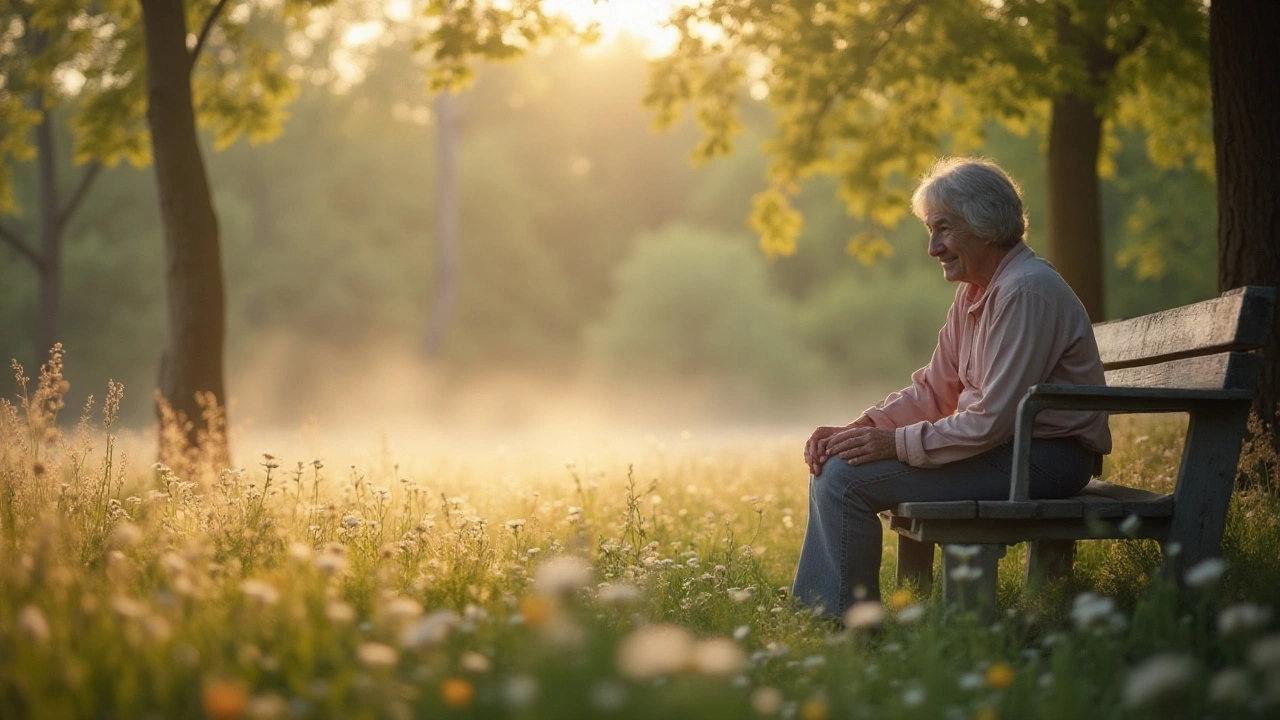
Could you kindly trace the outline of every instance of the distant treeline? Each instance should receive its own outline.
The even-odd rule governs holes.
[[[462,248],[459,297],[441,362],[460,377],[502,370],[565,379],[584,373],[640,384],[651,380],[705,379],[766,396],[793,396],[901,377],[927,359],[953,291],[925,252],[925,233],[912,218],[887,232],[896,254],[868,267],[845,253],[846,243],[866,226],[848,216],[826,180],[815,181],[799,198],[806,224],[797,255],[766,261],[746,223],[751,196],[763,187],[764,160],[757,147],[771,119],[762,105],[751,106],[736,154],[695,169],[687,159],[697,133],[687,124],[666,135],[652,132],[650,115],[639,106],[647,71],[639,49],[620,43],[586,53],[566,45],[514,65],[484,68],[477,83],[460,95]],[[409,48],[393,43],[379,50],[363,81],[340,94],[327,85],[306,85],[279,140],[267,145],[238,144],[207,156],[223,235],[227,285],[230,394],[236,396],[236,377],[271,351],[286,368],[275,391],[283,404],[304,396],[316,372],[366,366],[369,353],[419,354],[433,296],[435,173],[431,102]],[[163,339],[162,241],[152,174],[124,165],[106,169],[66,234],[63,326],[69,377],[82,393],[102,391],[109,377],[123,381],[132,394],[126,417],[146,421]],[[1157,170],[1146,159],[1143,136],[1125,136],[1102,190],[1107,242],[1106,309],[1110,317],[1130,316],[1215,295],[1215,221],[1213,182],[1194,170]],[[5,248],[0,251],[0,355],[35,367],[44,352],[34,346],[35,282],[30,266]],[[1023,182],[1030,208],[1032,247],[1040,241],[1045,210],[1040,137],[1017,137],[993,126],[984,154],[1004,164]],[[16,197],[26,213],[4,221],[20,231],[33,224],[34,170],[29,163],[18,167]]]

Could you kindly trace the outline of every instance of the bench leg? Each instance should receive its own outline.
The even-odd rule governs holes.
[[[948,606],[964,612],[974,611],[983,622],[994,620],[999,559],[1006,554],[1006,546],[1002,544],[984,544],[967,546],[945,545],[943,551],[944,598]]]
[[[1026,585],[1030,587],[1048,581],[1057,581],[1070,578],[1074,559],[1075,542],[1071,540],[1038,540],[1029,542],[1026,561]]]
[[[896,574],[898,585],[910,584],[914,585],[918,596],[922,598],[930,594],[932,587],[933,571],[934,543],[920,542],[899,534]]]
[[[1247,421],[1248,405],[1244,403],[1238,407],[1192,411],[1185,442],[1183,459],[1175,491],[1175,508],[1168,541],[1163,547],[1164,569],[1182,583],[1185,570],[1208,558],[1220,557],[1220,548],[1238,464],[1241,442]],[[1170,550],[1175,542],[1178,551]]]

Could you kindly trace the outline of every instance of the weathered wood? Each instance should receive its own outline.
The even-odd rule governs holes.
[[[1185,388],[1123,387],[1062,385],[1041,384],[1031,387],[1022,402],[1031,400],[1040,405],[1036,412],[1047,409],[1102,410],[1112,412],[1137,412],[1141,413],[1184,412],[1250,399],[1250,390],[1245,388],[1213,389]]]
[[[1030,474],[1030,449],[1035,416],[1046,409],[1063,409],[1141,412],[1190,412],[1193,416],[1200,411],[1215,411],[1250,401],[1252,391],[1243,388],[1227,389],[1194,389],[1053,385],[1044,384],[1031,387],[1019,404],[1014,432],[1012,473],[1009,500],[1015,502],[1029,500]]]
[[[1174,493],[1175,510],[1169,540],[1181,544],[1181,552],[1166,558],[1166,569],[1181,579],[1183,569],[1209,557],[1218,557],[1249,410],[1248,403],[1221,408],[1218,412],[1202,412],[1193,415],[1188,428],[1183,455]]]
[[[1126,516],[1123,502],[1102,497],[1078,495],[1072,498],[1080,503],[1082,510],[1081,517],[1092,518],[1121,518]],[[1164,514],[1171,515],[1171,510]]]
[[[1039,517],[1038,503],[1034,501],[1011,502],[1007,501],[978,501],[978,517],[994,519],[1031,519]]]
[[[963,612],[976,612],[981,619],[988,622],[994,617],[999,559],[1006,554],[1006,546],[1002,544],[980,544],[972,547],[958,547],[954,545],[943,545],[943,577],[944,599],[948,606],[954,607]],[[961,554],[976,551],[971,558]]]
[[[1135,538],[1162,541],[1167,540],[1172,517],[1145,517],[1136,528],[1122,527],[1125,517],[1104,518],[1088,517],[1073,519],[1030,519],[996,520],[979,518],[955,520],[913,519],[895,517],[890,526],[892,530],[920,542],[931,542],[939,544],[971,544],[996,543],[1013,544],[1036,540],[1083,540]]]
[[[927,595],[932,591],[934,544],[915,541],[908,537],[899,535],[896,576],[899,585],[909,584],[914,585],[918,594],[922,597]]]
[[[1027,551],[1026,570],[1026,585],[1030,587],[1047,582],[1059,581],[1071,577],[1075,545],[1073,540],[1039,540],[1030,542]]]
[[[1098,479],[1092,479],[1075,497],[1090,496],[1121,501],[1148,501],[1157,500],[1167,497],[1167,495],[1141,489],[1115,484]]]
[[[901,503],[894,509],[893,513],[902,517],[917,518],[952,519],[965,519],[977,517],[977,506],[975,501],[949,501],[945,502],[919,502]]]
[[[1081,502],[1085,514],[1097,517],[1126,517],[1133,515],[1140,517],[1168,517],[1173,514],[1175,502],[1173,494],[1163,494],[1109,483],[1095,479],[1090,482],[1081,492],[1071,499]]]
[[[1073,499],[1065,500],[1047,500],[1037,501],[1039,505],[1039,511],[1037,517],[1056,519],[1083,517],[1083,504]]]
[[[1262,359],[1257,356],[1236,351],[1200,357],[1179,359],[1141,367],[1133,367],[1105,372],[1107,386],[1115,387],[1191,388],[1202,389],[1253,389],[1261,373]]]
[[[1276,296],[1275,288],[1258,286],[1233,289],[1217,298],[1132,319],[1096,324],[1094,330],[1105,369],[1110,370],[1230,350],[1250,350],[1265,346],[1271,327],[1271,319]]]

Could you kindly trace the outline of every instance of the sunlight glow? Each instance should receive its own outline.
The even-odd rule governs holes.
[[[380,37],[386,30],[385,24],[380,20],[373,20],[355,24],[349,27],[343,35],[342,45],[346,47],[357,47]]]
[[[565,15],[581,29],[593,24],[598,29],[603,45],[622,35],[627,35],[641,41],[647,55],[656,56],[667,54],[673,49],[678,37],[676,31],[664,25],[676,8],[692,4],[689,0],[576,0],[545,0],[544,6],[548,12]]]
[[[388,0],[385,7],[384,11],[387,18],[395,22],[402,22],[407,20],[414,14],[414,8],[412,0]]]

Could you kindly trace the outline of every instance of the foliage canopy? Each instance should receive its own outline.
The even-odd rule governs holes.
[[[790,202],[806,178],[823,173],[839,178],[839,194],[852,214],[889,228],[904,216],[912,181],[939,152],[970,153],[980,148],[992,118],[1021,134],[1047,125],[1050,98],[1073,94],[1097,102],[1111,128],[1099,169],[1109,172],[1117,125],[1137,125],[1146,131],[1151,159],[1166,168],[1190,160],[1207,172],[1212,154],[1208,122],[1207,25],[1205,4],[1192,0],[962,0],[930,3],[919,0],[709,0],[678,11],[672,21],[681,34],[675,53],[654,64],[646,100],[661,127],[669,127],[689,108],[704,132],[693,156],[702,160],[732,151],[739,130],[738,107],[746,91],[767,101],[778,113],[775,131],[765,146],[770,156],[769,187],[757,196],[751,221],[771,257],[793,253],[802,219]],[[874,259],[890,249],[876,233],[857,234],[848,249],[861,259]],[[1112,71],[1099,75],[1080,47],[1091,42],[1116,61]]]

